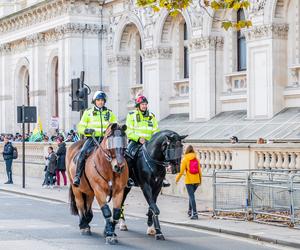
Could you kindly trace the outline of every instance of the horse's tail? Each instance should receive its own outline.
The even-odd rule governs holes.
[[[72,189],[72,187],[70,184],[69,192],[70,208],[71,214],[74,215],[78,215],[78,210],[76,204],[75,197],[74,193]]]

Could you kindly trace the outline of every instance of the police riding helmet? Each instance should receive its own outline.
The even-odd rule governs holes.
[[[99,91],[95,92],[95,93],[92,99],[92,104],[95,104],[95,101],[101,99],[103,99],[105,103],[107,100],[107,95],[102,91]]]
[[[135,107],[139,107],[138,106],[143,103],[147,103],[148,105],[148,101],[146,97],[142,95],[138,96],[135,100]]]

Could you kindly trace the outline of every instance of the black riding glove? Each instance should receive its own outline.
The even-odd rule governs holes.
[[[91,135],[96,131],[94,129],[90,129],[88,128],[84,130],[84,134]]]

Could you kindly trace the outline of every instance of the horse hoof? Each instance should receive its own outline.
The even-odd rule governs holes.
[[[156,234],[155,237],[156,240],[165,240],[165,238],[163,234]]]
[[[91,231],[90,228],[83,228],[85,229],[81,229],[81,235],[86,235],[90,236],[91,235]]]
[[[116,236],[108,236],[105,238],[106,242],[105,244],[114,245],[118,243],[118,240]]]
[[[154,227],[148,227],[147,231],[147,235],[149,235],[154,236],[156,233],[156,231]]]
[[[127,225],[126,225],[124,220],[120,220],[120,224],[119,227],[120,231],[128,231]]]

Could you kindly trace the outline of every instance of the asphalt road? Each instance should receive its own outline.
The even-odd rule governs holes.
[[[36,199],[18,195],[4,193],[0,192],[0,250],[19,249],[26,250],[28,249],[49,250],[70,249],[70,250],[83,249],[178,249],[221,250],[252,250],[285,249],[282,247],[274,247],[268,244],[264,245],[259,242],[193,229],[162,224],[162,229],[167,241],[157,241],[152,237],[146,235],[146,220],[132,217],[127,219],[127,224],[129,228],[129,232],[121,232],[117,230],[119,240],[119,244],[114,246],[106,245],[102,234],[104,224],[102,214],[96,211],[91,225],[92,232],[92,236],[81,236],[78,227],[78,218],[74,216],[70,215],[68,205],[49,201]]]

